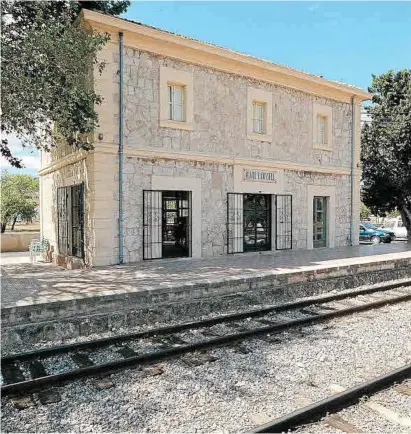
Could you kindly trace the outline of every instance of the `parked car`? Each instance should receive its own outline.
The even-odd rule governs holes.
[[[394,241],[396,239],[396,235],[395,234],[392,230],[388,229],[385,229],[378,227],[374,224],[366,221],[362,221],[361,224],[367,229],[372,229],[378,231],[382,231],[390,235],[391,239],[391,241]]]
[[[373,244],[380,244],[381,242],[386,243],[390,243],[395,235],[393,232],[387,232],[383,230],[376,228],[372,223],[366,222],[361,222],[360,227],[359,240],[362,241],[370,242]]]
[[[385,230],[389,230],[395,233],[397,239],[407,239],[408,236],[406,227],[404,225],[401,217],[397,217],[388,220],[384,222],[384,224],[378,229]]]

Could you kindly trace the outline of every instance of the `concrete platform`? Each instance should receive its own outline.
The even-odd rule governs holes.
[[[404,243],[395,243],[387,245],[350,247],[334,249],[319,249],[308,251],[281,251],[224,256],[207,259],[195,259],[159,260],[129,265],[94,268],[90,270],[69,270],[44,263],[30,264],[27,256],[14,257],[10,254],[2,256],[2,321],[3,335],[8,328],[35,326],[44,339],[63,335],[68,329],[71,335],[86,335],[92,332],[178,318],[189,320],[212,311],[231,311],[250,305],[276,303],[303,296],[307,296],[335,289],[341,289],[393,279],[411,277],[411,245]]]

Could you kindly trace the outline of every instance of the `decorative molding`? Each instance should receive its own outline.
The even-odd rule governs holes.
[[[159,159],[179,161],[188,161],[202,163],[214,164],[239,165],[264,170],[280,169],[293,171],[312,172],[328,174],[345,175],[350,175],[350,168],[340,167],[336,167],[318,166],[288,162],[271,160],[263,160],[224,156],[219,156],[202,153],[195,153],[168,151],[164,151],[142,148],[123,147],[125,156],[132,156],[144,159]],[[117,146],[108,144],[99,144],[93,152],[117,155],[118,151]]]
[[[340,167],[332,167],[311,165],[281,161],[252,159],[226,156],[219,156],[202,153],[195,153],[163,151],[141,148],[124,147],[124,155],[145,159],[160,159],[178,161],[188,161],[200,163],[213,164],[240,165],[262,170],[282,169],[283,170],[341,175],[350,175],[350,168]],[[66,156],[51,164],[39,170],[38,175],[44,176],[60,169],[66,166],[74,164],[84,159],[89,155],[96,154],[105,154],[118,155],[118,147],[113,144],[98,143],[93,151],[79,151]],[[359,169],[355,169],[355,174],[360,174]]]
[[[313,144],[313,149],[319,150],[328,151],[332,152],[333,150],[333,149],[322,144],[316,143]]]
[[[187,122],[182,122],[170,120],[161,120],[160,118],[159,125],[162,128],[170,128],[183,130],[188,131],[193,131],[194,127],[193,123]]]
[[[356,96],[360,102],[371,99],[372,95],[364,90],[335,82],[284,66],[273,63],[233,51],[150,27],[93,11],[83,9],[81,13],[84,20],[94,28],[112,33],[112,41],[115,42],[119,31],[124,32],[124,44],[129,47],[180,60],[188,63],[195,64],[233,74],[244,76],[315,95],[349,103],[351,96]]]
[[[49,165],[39,170],[38,173],[39,176],[44,176],[60,169],[66,166],[74,164],[82,160],[87,158],[88,151],[79,150],[72,153],[61,158]]]

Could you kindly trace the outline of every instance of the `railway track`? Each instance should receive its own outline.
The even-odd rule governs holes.
[[[107,374],[133,366],[158,362],[164,359],[223,345],[230,345],[249,338],[258,337],[271,339],[271,335],[289,328],[304,326],[351,314],[411,300],[411,280],[407,280],[368,288],[325,296],[307,298],[302,300],[234,314],[220,316],[195,322],[187,323],[78,343],[41,349],[24,353],[14,354],[1,359],[2,384],[1,389],[2,396],[9,394],[34,391],[50,385],[89,376]]]
[[[335,413],[358,403],[363,399],[390,387],[399,382],[411,378],[411,364],[408,364],[392,371],[348,389],[343,389],[337,393],[329,397],[304,407],[252,429],[249,433],[280,433],[293,431],[303,426],[320,420],[330,414],[324,421],[324,422],[340,431],[350,433],[362,431]],[[403,426],[411,428],[411,419],[398,417],[394,411],[387,409],[380,404],[376,403],[367,406],[375,409],[381,413],[391,422],[396,423],[400,422]],[[411,394],[411,388],[403,384],[402,393]],[[308,430],[315,433],[315,428],[311,426],[314,430]]]

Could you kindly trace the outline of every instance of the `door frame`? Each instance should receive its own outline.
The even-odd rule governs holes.
[[[327,216],[327,243],[326,247],[332,248],[335,247],[335,186],[321,186],[307,185],[307,215],[306,219],[307,223],[307,249],[313,249],[313,198],[316,196],[328,197]]]
[[[202,179],[194,177],[163,176],[153,175],[151,179],[151,190],[172,191],[191,191],[191,212],[192,216],[191,221],[191,257],[196,258],[202,258]]]
[[[192,206],[191,191],[177,190],[162,190],[161,193],[161,223],[162,229],[161,236],[161,251],[162,253],[161,258],[165,259],[168,258],[176,258],[191,257],[192,245],[191,241],[192,213]],[[182,256],[165,256],[164,252],[165,248],[164,231],[164,223],[166,219],[166,215],[169,210],[165,209],[164,205],[168,198],[176,202],[176,206],[177,218],[179,213],[183,209],[188,211],[188,215],[183,217],[188,217],[188,221],[185,227],[185,233],[187,254]],[[180,208],[179,201],[183,201],[181,200],[185,200],[188,202],[188,206],[185,208]],[[186,193],[186,199],[183,199],[175,193]],[[174,193],[176,196],[171,196],[165,197],[163,193]],[[171,225],[175,227],[175,224]]]
[[[270,219],[269,234],[269,239],[270,248],[267,250],[253,250],[257,252],[262,251],[289,250],[293,248],[293,232],[292,228],[293,208],[293,198],[292,194],[278,194],[266,192],[229,192],[227,195],[227,215],[226,226],[227,254],[244,253],[249,253],[244,251],[244,214],[243,201],[244,195],[260,195],[269,196],[269,206],[270,210],[269,215]],[[291,225],[290,230],[290,247],[284,248],[278,248],[277,231],[277,214],[278,197],[283,197],[290,198],[290,221]]]
[[[183,191],[188,193],[189,210],[188,239],[188,255],[174,258],[181,258],[192,257],[193,248],[192,235],[193,218],[192,207],[192,192],[188,190],[174,190],[167,189],[163,190],[143,190],[143,238],[142,242],[143,252],[143,260],[149,260],[166,259],[170,257],[163,257],[163,220],[164,210],[163,206],[164,202],[163,196],[163,192],[170,191]],[[157,220],[156,233],[156,241],[150,243],[150,245],[146,245],[146,237],[148,240],[148,231],[153,231],[154,226],[149,224],[148,219],[152,219],[154,214]],[[147,206],[148,195],[152,195],[151,200],[155,197],[155,194],[159,195],[156,197],[157,203],[157,207]],[[157,245],[157,251],[159,250],[162,254],[157,256],[155,253],[147,256],[146,252],[152,252],[155,244]]]

